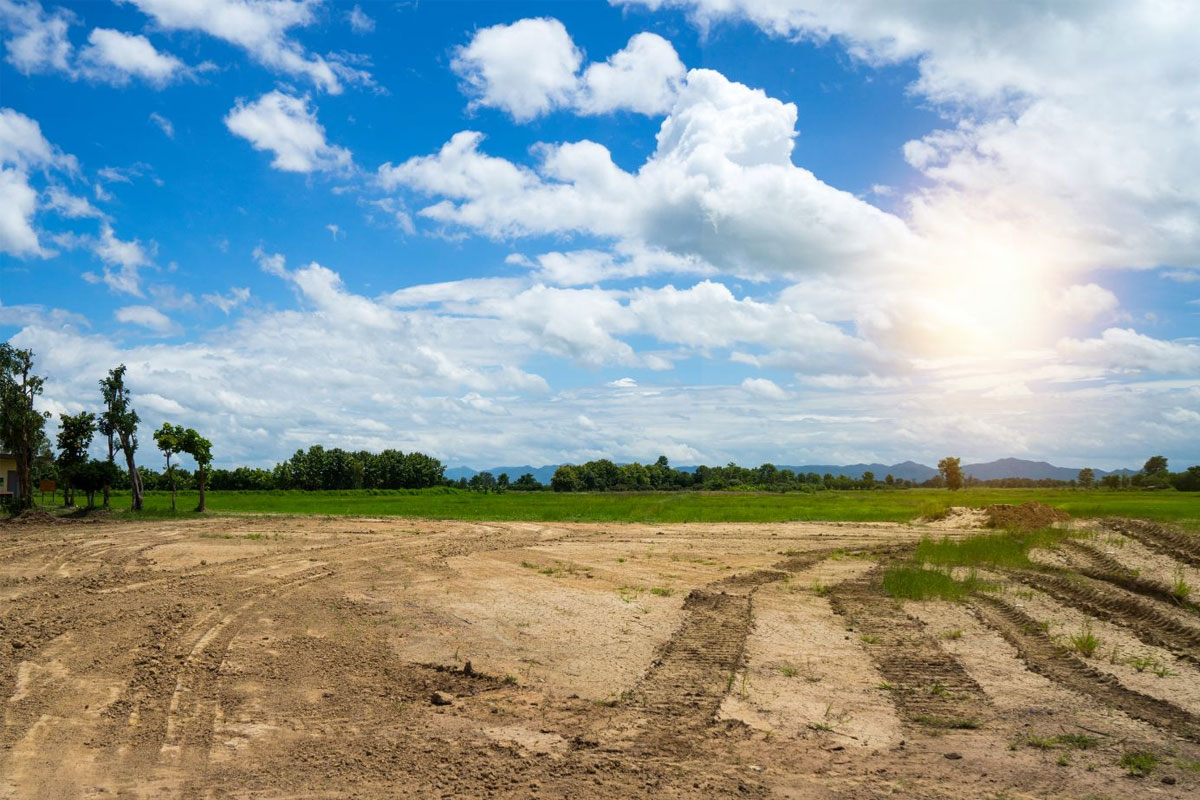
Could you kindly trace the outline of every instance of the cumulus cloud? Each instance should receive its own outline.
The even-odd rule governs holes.
[[[771,380],[763,378],[745,378],[741,385],[742,389],[756,396],[776,400],[788,397],[788,393]]]
[[[189,68],[179,59],[172,55],[159,52],[145,36],[129,34],[110,29],[96,28],[88,36],[88,46],[81,50],[79,57],[82,73],[88,77],[120,85],[128,83],[132,77],[139,77],[153,85],[161,87],[190,72]]]
[[[543,146],[537,170],[481,152],[482,133],[458,132],[436,154],[380,167],[378,177],[385,189],[405,187],[444,198],[420,210],[420,216],[437,223],[469,228],[497,238],[583,232],[677,254],[738,275],[799,274],[816,269],[840,270],[867,265],[884,270],[911,247],[909,231],[901,220],[825,183],[791,163],[797,109],[709,70],[692,70],[659,132],[656,152],[633,174],[618,168],[606,147],[591,141]]]
[[[837,41],[871,66],[914,60],[919,73],[911,91],[940,106],[954,124],[909,143],[904,150],[909,162],[931,180],[930,186],[908,197],[912,223],[928,236],[959,246],[980,235],[1015,249],[1014,258],[1048,269],[1076,271],[1099,267],[1195,266],[1200,260],[1200,139],[1196,135],[1200,80],[1196,70],[1194,30],[1200,29],[1200,7],[1193,3],[1126,3],[1115,0],[1064,4],[1010,3],[979,6],[947,0],[918,4],[899,4],[883,0],[833,4],[822,0],[612,0],[626,6],[683,8],[705,28],[722,20],[747,20],[773,35]]]
[[[1083,285],[1076,284],[1063,289],[1055,310],[1081,322],[1088,322],[1106,314],[1110,315],[1119,307],[1119,301],[1114,293],[1093,283]]]
[[[522,122],[557,109],[569,109],[582,114],[601,114],[624,110],[653,115],[667,112],[684,78],[685,68],[670,42],[653,33],[641,33],[633,36],[625,47],[605,61],[591,64],[580,74],[584,57],[561,22],[552,18],[527,18],[508,25],[496,25],[477,31],[469,43],[457,49],[451,66],[462,79],[473,106],[498,108]]]
[[[132,305],[117,309],[114,313],[115,318],[122,323],[139,326],[159,335],[168,335],[176,331],[176,327],[173,321],[164,314],[151,306],[145,305]]]
[[[315,109],[310,111],[307,97],[297,97],[275,90],[250,103],[240,100],[224,119],[227,128],[236,135],[248,140],[256,150],[271,151],[274,155],[272,167],[284,171],[307,173],[318,171],[345,171],[351,166],[352,156],[348,149],[327,143],[324,129],[317,120]]]
[[[1096,364],[1110,369],[1142,371],[1156,373],[1195,375],[1200,374],[1200,345],[1184,341],[1170,341],[1155,339],[1127,328],[1108,328],[1097,338],[1082,340],[1066,338],[1059,343],[1058,348],[1068,360],[1089,364]]]
[[[601,114],[623,109],[649,115],[665,114],[671,107],[685,76],[685,68],[672,45],[660,36],[650,33],[640,33],[631,38],[626,47],[609,58],[606,62],[590,64],[582,75],[575,105],[579,112],[586,114]]]
[[[469,43],[457,49],[451,66],[462,79],[475,105],[502,109],[518,120],[527,120],[569,102],[576,85],[576,74],[582,61],[582,53],[577,49],[562,23],[553,18],[529,18],[507,25],[496,25],[477,31]]]
[[[287,33],[290,29],[310,25],[317,19],[316,10],[321,0],[179,0],[125,0],[136,6],[165,30],[186,30],[203,32],[241,48],[262,65],[291,76],[307,78],[320,89],[335,95],[343,90],[343,83],[370,83],[370,74],[339,60],[327,60],[319,55],[310,53]]]
[[[42,245],[34,225],[34,217],[39,208],[38,193],[30,183],[30,171],[36,169],[54,170],[70,174],[78,171],[78,164],[72,156],[62,153],[43,136],[37,121],[10,108],[1,108],[0,113],[0,251],[16,257],[51,255]],[[48,200],[52,206],[55,202],[53,189]],[[74,209],[81,208],[76,202]]]

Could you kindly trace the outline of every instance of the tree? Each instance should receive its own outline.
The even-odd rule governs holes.
[[[556,470],[551,479],[551,487],[554,492],[573,492],[580,491],[583,487],[579,467],[572,465],[561,465]]]
[[[160,451],[164,453],[166,460],[166,472],[170,484],[171,494],[171,510],[176,511],[176,483],[173,468],[171,464],[171,456],[183,452],[183,447],[187,432],[183,427],[164,422],[161,428],[152,435]]]
[[[1142,473],[1146,475],[1155,475],[1161,473],[1166,473],[1168,470],[1168,461],[1166,457],[1159,455],[1155,455],[1148,459],[1142,469]]]
[[[895,485],[895,480],[894,476],[889,472],[885,477],[884,481],[887,486],[891,487]]]
[[[872,471],[864,471],[861,477],[863,488],[869,489],[873,489],[876,483],[875,476]]]
[[[1091,468],[1084,468],[1079,471],[1077,478],[1077,481],[1080,486],[1084,488],[1092,488],[1095,484],[1095,471]]]
[[[123,363],[109,372],[108,376],[99,382],[106,409],[101,416],[101,428],[110,438],[115,435],[126,460],[127,469],[130,480],[131,498],[131,510],[142,511],[144,501],[141,475],[135,463],[134,454],[138,447],[137,432],[139,417],[131,404],[131,393],[126,387],[124,381],[126,366]]]
[[[960,463],[961,459],[954,457],[947,457],[939,461],[938,467],[939,475],[948,489],[955,491],[962,488],[963,484],[963,475]]]
[[[206,511],[206,491],[207,473],[212,461],[211,442],[198,434],[194,429],[188,428],[183,433],[179,443],[181,451],[191,456],[195,460],[198,470],[197,479],[199,494],[199,500],[196,512],[202,512]]]
[[[68,506],[74,505],[74,491],[77,487],[78,477],[77,473],[88,463],[88,451],[97,429],[95,415],[89,412],[81,412],[75,415],[60,414],[60,428],[57,438],[57,445],[60,451],[57,461],[59,472],[64,480],[64,504]],[[89,497],[89,507],[93,504]]]
[[[33,374],[33,351],[26,349],[18,349],[5,342],[0,344],[0,443],[12,452],[17,462],[19,508],[26,509],[33,507],[33,497],[31,473],[35,454],[45,437],[44,426],[50,412],[38,412],[34,406],[34,399],[43,392],[44,378]]]
[[[84,491],[87,498],[87,507],[92,509],[95,505],[94,499],[96,491],[103,489],[112,485],[117,479],[118,470],[115,464],[106,460],[92,459],[74,469],[72,477],[72,482],[74,486]]]
[[[1177,490],[1182,491],[1200,492],[1200,465],[1190,467],[1185,471],[1177,474],[1172,477],[1172,483]]]

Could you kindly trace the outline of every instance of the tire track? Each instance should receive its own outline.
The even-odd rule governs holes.
[[[982,689],[954,656],[945,651],[920,620],[905,613],[881,588],[882,572],[877,568],[861,578],[835,587],[829,598],[834,611],[846,618],[850,630],[859,633],[870,657],[890,688],[890,694],[901,717],[909,722],[934,727],[979,727],[983,717],[990,716],[990,702]]]
[[[1159,524],[1145,520],[1114,518],[1104,520],[1101,524],[1105,527],[1120,534],[1134,539],[1154,550],[1190,565],[1200,567],[1200,537],[1171,530]]]
[[[1035,620],[1000,599],[989,595],[977,594],[972,597],[971,604],[982,621],[997,632],[1016,649],[1019,656],[1031,670],[1065,687],[1105,705],[1115,708],[1134,718],[1167,730],[1192,741],[1200,740],[1200,717],[1172,704],[1125,687],[1114,677],[1092,667],[1071,654],[1053,640]]]
[[[1065,576],[1022,570],[1015,570],[1008,573],[1018,580],[1090,615],[1125,627],[1147,644],[1163,647],[1181,654],[1193,663],[1200,663],[1200,629],[1185,625],[1151,605],[1138,599],[1128,592],[1083,578],[1072,579]]]

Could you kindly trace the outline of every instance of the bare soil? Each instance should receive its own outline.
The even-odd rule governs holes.
[[[1198,550],[1177,532],[1117,520],[1045,559],[1058,571],[1003,574],[1004,591],[975,596],[966,603],[894,603],[879,587],[885,563],[928,531],[922,526],[870,524],[662,525],[475,523],[356,519],[247,517],[137,523],[27,519],[0,527],[0,798],[129,798],[660,797],[915,798],[1195,796],[1200,787],[1199,613],[1159,591]],[[1104,645],[1090,659],[1064,646],[1063,635],[1090,622]],[[1153,752],[1160,763],[1147,777],[1129,777],[1118,761],[1132,751]],[[1121,652],[1152,657],[1169,669],[1161,678],[1121,660]]]

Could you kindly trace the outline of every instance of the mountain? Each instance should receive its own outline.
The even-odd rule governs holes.
[[[490,468],[486,470],[476,470],[466,466],[447,468],[444,473],[446,478],[457,480],[461,478],[469,479],[480,472],[486,471],[498,476],[503,473],[507,473],[511,481],[515,481],[523,474],[530,473],[540,482],[548,485],[555,471],[559,465],[547,465],[539,467],[525,465],[523,466],[501,466]]]
[[[980,480],[1011,478],[1071,480],[1077,477],[1080,468],[1055,466],[1047,462],[1010,458],[1002,458],[994,461],[963,465],[963,472]],[[938,469],[909,460],[893,465],[875,463],[846,465],[776,465],[780,470],[787,469],[799,474],[811,473],[841,475],[856,479],[861,478],[864,472],[871,471],[879,481],[889,474],[899,479],[923,482],[937,475]],[[549,484],[558,465],[546,465],[539,467],[527,465],[493,467],[486,470],[496,476],[506,472],[514,482],[520,475],[529,472],[542,484]],[[446,468],[445,476],[452,479],[469,478],[481,471],[464,466]],[[1128,475],[1136,474],[1138,470],[1120,469],[1111,472],[1094,469],[1097,479],[1109,474]],[[675,466],[674,468],[686,472],[695,472],[696,466]]]

